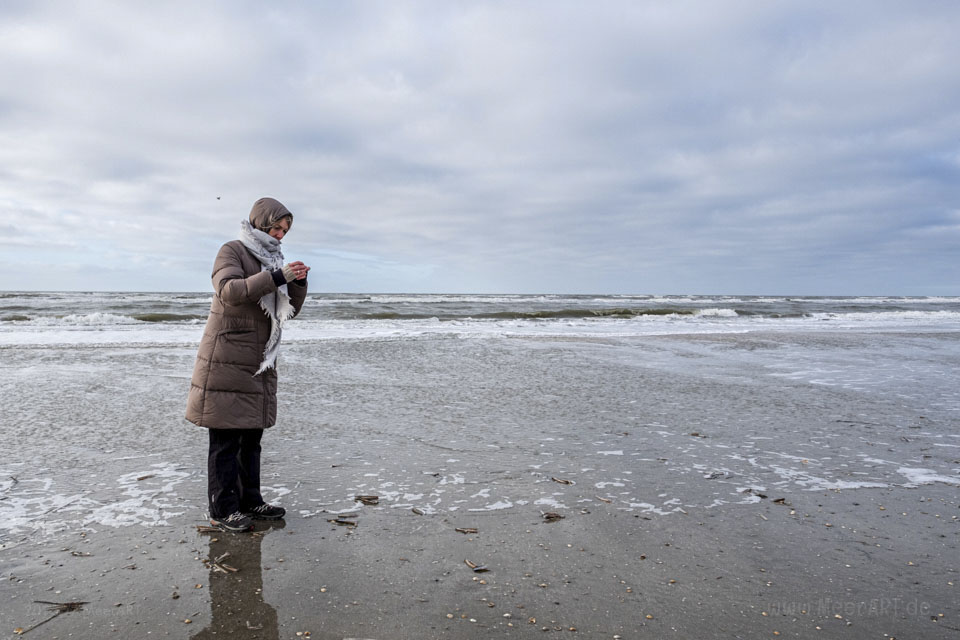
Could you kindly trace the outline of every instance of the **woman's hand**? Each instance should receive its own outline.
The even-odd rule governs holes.
[[[300,261],[296,261],[287,264],[283,267],[284,277],[289,281],[305,279],[310,269],[311,268]]]

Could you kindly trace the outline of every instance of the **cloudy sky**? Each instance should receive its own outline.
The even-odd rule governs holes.
[[[233,238],[257,197],[274,196],[295,212],[295,227],[284,243],[286,256],[312,265],[311,290],[337,292],[477,292],[960,295],[960,3],[951,1],[738,1],[323,2],[23,2],[0,4],[0,290],[208,290],[210,266],[220,244]]]

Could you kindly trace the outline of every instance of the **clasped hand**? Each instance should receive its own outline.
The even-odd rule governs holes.
[[[310,269],[310,267],[306,265],[301,261],[293,261],[283,267],[284,275],[290,280],[299,280],[306,277]]]

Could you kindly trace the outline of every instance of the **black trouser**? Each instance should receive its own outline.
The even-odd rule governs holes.
[[[260,462],[262,429],[225,429],[209,428],[208,478],[208,492],[210,517],[224,518],[236,512],[254,508],[264,503],[260,490]]]

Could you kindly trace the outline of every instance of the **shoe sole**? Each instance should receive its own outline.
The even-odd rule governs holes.
[[[235,532],[244,532],[252,530],[254,528],[253,523],[246,527],[232,527],[221,522],[210,519],[211,525],[220,528],[221,530]]]
[[[267,516],[251,514],[244,514],[255,520],[270,521],[275,521],[284,519],[286,513],[276,516]]]

